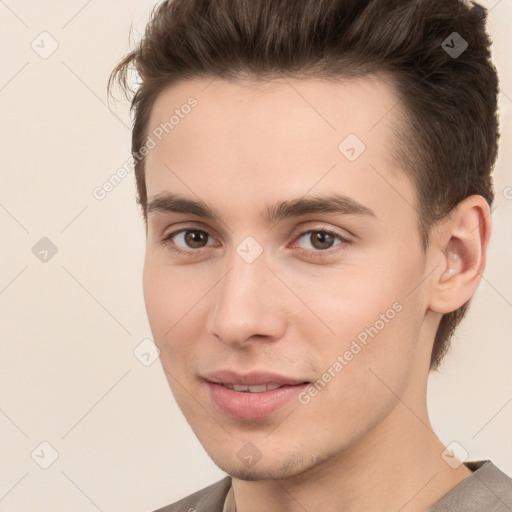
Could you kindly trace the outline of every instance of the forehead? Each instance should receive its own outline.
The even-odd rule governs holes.
[[[198,105],[173,125],[171,131],[176,143],[188,136],[187,127],[194,131],[196,138],[207,138],[217,145],[227,135],[235,134],[239,139],[246,133],[257,143],[273,141],[276,134],[282,136],[287,132],[291,135],[287,139],[299,141],[305,135],[308,139],[315,131],[317,144],[322,137],[327,143],[334,142],[348,133],[354,133],[365,142],[392,142],[391,128],[400,123],[400,104],[391,79],[386,75],[381,74],[354,79],[322,80],[310,78],[281,78],[270,80],[240,80],[235,82],[213,77],[181,81],[165,89],[158,95],[153,107],[148,125],[148,131],[168,121],[175,110],[183,109],[192,97]],[[295,147],[295,152],[300,151],[300,147]]]
[[[401,170],[395,155],[395,129],[401,125],[400,103],[392,84],[386,77],[375,76],[363,78],[331,81],[308,78],[304,79],[281,78],[268,81],[245,80],[237,83],[213,77],[183,81],[172,85],[159,94],[152,110],[147,132],[157,143],[146,157],[146,182],[149,198],[170,188],[216,199],[240,200],[240,206],[258,205],[263,193],[270,201],[305,195],[308,191],[348,193],[373,200],[384,193],[388,200],[395,194],[404,194],[412,200],[412,185]]]

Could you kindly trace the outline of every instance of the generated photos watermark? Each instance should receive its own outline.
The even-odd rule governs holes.
[[[322,375],[319,379],[312,383],[303,391],[299,394],[298,399],[301,404],[306,405],[315,397],[367,346],[370,339],[374,339],[403,309],[401,302],[395,302],[385,312],[380,314],[378,319],[369,327],[365,327],[351,342],[350,347],[342,355],[338,355],[336,359]]]
[[[109,193],[113,191],[127,176],[133,173],[136,164],[145,158],[163,139],[165,135],[170,133],[174,129],[175,129],[186,116],[191,113],[193,108],[197,107],[198,103],[197,99],[192,96],[187,99],[187,102],[174,110],[167,121],[161,123],[153,129],[146,139],[145,143],[141,146],[137,152],[131,154],[130,156],[104,183],[93,188],[92,194],[95,199],[101,201],[105,199]]]

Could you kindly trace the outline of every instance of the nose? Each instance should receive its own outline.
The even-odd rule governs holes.
[[[229,345],[240,348],[245,347],[248,343],[257,339],[268,341],[276,340],[283,336],[287,326],[287,320],[283,303],[279,304],[279,291],[277,287],[279,283],[274,279],[263,258],[259,258],[256,262],[248,263],[235,254],[233,259],[231,268],[216,288],[216,293],[213,298],[214,304],[209,314],[207,326],[209,333]]]

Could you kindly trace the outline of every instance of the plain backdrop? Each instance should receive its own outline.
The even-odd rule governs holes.
[[[175,404],[158,361],[146,366],[140,359],[140,342],[151,337],[143,301],[141,279],[145,239],[143,225],[135,203],[134,174],[130,174],[100,201],[92,193],[127,161],[130,149],[130,120],[127,101],[107,106],[106,85],[109,72],[130,47],[129,28],[133,22],[135,38],[141,35],[154,0],[45,0],[1,0],[0,7],[2,62],[0,73],[1,142],[0,153],[1,184],[0,191],[0,309],[1,313],[0,400],[0,511],[29,512],[151,511],[221,478],[224,474],[207,457]],[[456,441],[475,459],[489,459],[512,476],[512,340],[512,232],[512,106],[511,36],[512,0],[483,0],[490,11],[488,28],[494,40],[493,54],[501,79],[500,101],[502,133],[500,158],[495,170],[496,201],[493,212],[493,234],[484,281],[439,373],[432,376],[429,392],[431,419],[438,435],[447,444]]]

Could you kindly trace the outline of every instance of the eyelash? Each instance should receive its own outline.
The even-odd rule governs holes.
[[[323,250],[306,249],[298,248],[301,252],[306,253],[310,257],[318,258],[346,249],[347,245],[351,244],[352,240],[333,231],[320,227],[316,228],[311,228],[299,233],[295,238],[296,242],[306,235],[317,232],[329,235],[337,239],[340,243],[335,245],[329,249]],[[204,233],[211,238],[211,235],[204,229],[190,227],[186,227],[170,233],[164,236],[161,240],[161,244],[166,247],[170,247],[173,252],[182,255],[190,255],[200,253],[202,248],[185,250],[171,241],[173,237],[181,233],[189,231],[195,231]],[[334,249],[339,246],[342,246],[337,249]]]
[[[204,248],[186,250],[177,245],[172,242],[172,238],[177,235],[181,233],[189,231],[193,231],[205,233],[209,236],[211,236],[207,231],[202,229],[189,227],[190,228],[183,228],[176,231],[170,233],[162,238],[161,242],[165,247],[169,247],[172,243],[171,251],[184,255],[189,255],[200,252]]]

